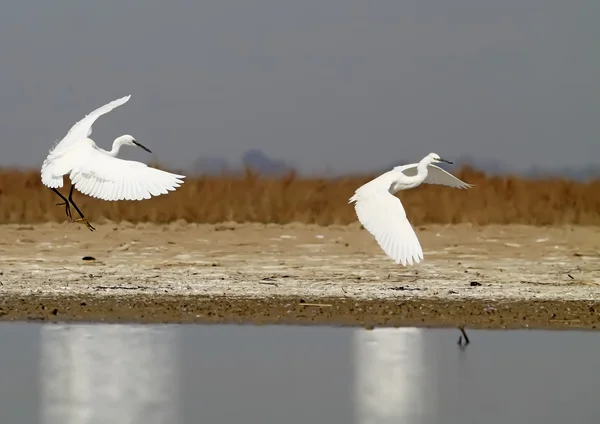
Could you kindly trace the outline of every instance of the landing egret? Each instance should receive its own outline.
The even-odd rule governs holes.
[[[422,183],[439,184],[462,189],[473,187],[433,164],[441,162],[453,164],[434,153],[430,153],[419,162],[395,167],[391,170],[368,182],[356,190],[354,195],[349,199],[349,203],[354,202],[355,211],[360,222],[374,237],[384,252],[398,264],[406,265],[420,262],[423,258],[423,253],[418,239],[407,217],[401,202],[394,194],[399,191],[417,187]]]
[[[41,179],[44,185],[52,189],[64,202],[56,205],[64,205],[67,216],[72,219],[69,203],[73,205],[80,217],[74,221],[84,223],[91,231],[96,230],[86,219],[72,198],[74,188],[84,194],[107,201],[148,199],[174,190],[182,184],[184,176],[170,173],[148,166],[144,163],[116,158],[121,146],[137,146],[151,153],[149,149],[142,145],[130,135],[123,135],[114,140],[112,150],[108,151],[100,148],[90,138],[93,123],[101,116],[128,101],[132,96],[128,95],[100,107],[92,112],[74,125],[63,139],[51,149],[41,168]],[[63,176],[69,174],[71,185],[68,200],[56,189],[63,186]]]

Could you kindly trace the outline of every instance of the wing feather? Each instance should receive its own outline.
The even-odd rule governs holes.
[[[91,146],[83,146],[77,149],[78,153],[77,163],[73,165],[70,177],[72,183],[78,191],[88,196],[109,201],[126,200],[141,200],[146,199],[173,191],[181,185],[185,176],[171,173],[150,167],[140,162],[121,159],[111,156],[100,150]]]
[[[102,106],[90,113],[73,125],[69,131],[65,136],[50,152],[59,151],[77,141],[89,137],[92,133],[92,126],[99,117],[111,111],[117,107],[127,102],[131,96],[127,95]]]
[[[472,188],[474,186],[459,179],[438,166],[430,164],[428,167],[428,173],[427,178],[422,182],[430,184],[437,184],[462,189]],[[399,166],[393,168],[401,171],[408,176],[416,176],[418,171],[417,169],[418,163]]]
[[[79,141],[83,140],[90,136],[92,132],[92,125],[99,117],[107,113],[117,107],[127,102],[131,96],[128,95],[98,108],[73,125],[69,131],[62,140],[58,141],[50,150],[48,155],[44,161],[41,168],[41,177],[43,184],[51,188],[58,188],[63,186],[63,176],[72,170],[71,165],[73,162],[70,157],[73,151],[72,147]]]
[[[423,258],[423,252],[417,236],[408,220],[404,209],[399,199],[387,191],[383,186],[376,190],[358,190],[350,200],[355,203],[354,207],[359,220],[364,227],[375,239],[383,251],[398,264],[400,263],[404,266],[420,262]]]

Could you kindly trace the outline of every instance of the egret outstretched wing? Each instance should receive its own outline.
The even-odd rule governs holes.
[[[148,199],[174,190],[182,184],[185,177],[150,167],[141,162],[126,160],[114,157],[95,147],[85,145],[77,149],[77,161],[71,164],[72,168],[70,175],[71,182],[78,191],[89,196],[109,201],[126,200],[139,200]]]
[[[399,199],[387,191],[387,187],[363,186],[363,190],[359,189],[349,202],[355,202],[355,211],[360,222],[374,237],[384,252],[397,263],[407,264],[419,263],[423,258],[422,248],[416,235],[407,217],[404,209]]]
[[[423,183],[444,185],[456,188],[463,189],[472,188],[473,185],[464,182],[438,166],[430,164],[428,167],[428,174]],[[417,175],[418,169],[418,163],[394,167],[396,168],[393,169],[402,171],[406,176],[413,176]]]
[[[90,136],[92,132],[92,125],[99,117],[111,111],[117,107],[127,102],[131,96],[129,95],[113,101],[98,108],[73,125],[66,135],[51,151],[57,152],[72,144],[72,143],[86,138]]]

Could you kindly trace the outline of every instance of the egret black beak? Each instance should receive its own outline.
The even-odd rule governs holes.
[[[150,153],[152,153],[151,150],[147,148],[141,144],[134,140],[133,143],[139,147]]]
[[[450,161],[442,158],[439,158],[439,161],[442,162],[449,164],[453,164],[454,163]]]

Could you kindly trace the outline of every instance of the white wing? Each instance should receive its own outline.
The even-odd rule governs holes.
[[[407,217],[404,209],[399,199],[388,191],[388,185],[380,184],[379,186],[373,185],[364,185],[356,191],[355,195],[350,198],[350,202],[355,202],[355,211],[360,222],[374,237],[384,252],[397,263],[407,264],[419,263],[423,258],[423,253],[418,239]]]
[[[428,165],[428,177],[423,181],[423,183],[444,185],[456,188],[463,189],[472,188],[473,185],[464,182],[436,165]],[[416,176],[418,171],[417,169],[418,163],[414,164],[405,165],[396,167],[393,169],[399,170],[408,176]]]
[[[95,147],[84,145],[74,150],[76,154],[65,156],[65,160],[72,161],[61,165],[67,167],[71,167],[70,178],[72,183],[78,191],[92,197],[110,201],[125,200],[137,200],[148,199],[174,190],[182,184],[184,176],[170,173],[148,166],[141,162],[125,160],[111,156]]]
[[[86,138],[90,136],[92,132],[92,125],[99,117],[109,112],[115,108],[127,102],[131,96],[129,95],[113,101],[105,105],[98,108],[86,116],[74,125],[71,128],[67,134],[50,152],[56,151],[57,152],[72,144],[72,143]]]

